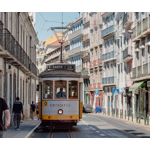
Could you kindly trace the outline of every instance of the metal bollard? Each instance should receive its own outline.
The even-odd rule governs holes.
[[[120,119],[121,117],[121,108],[120,110]]]
[[[129,110],[128,112],[128,121],[129,119]]]
[[[146,114],[144,114],[144,125],[146,125]]]
[[[140,111],[139,113],[139,124],[140,122]]]
[[[147,113],[147,125],[149,125],[149,115]]]

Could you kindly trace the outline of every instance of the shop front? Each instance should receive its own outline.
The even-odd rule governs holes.
[[[135,82],[129,89],[129,93],[128,91],[127,95],[130,95],[130,92],[133,92],[132,96],[133,94],[134,96],[134,104],[131,104],[133,113],[135,117],[139,118],[144,119],[145,115],[146,117],[149,111],[148,110],[148,105],[150,97],[149,93],[148,95],[150,89],[149,88],[147,85],[147,81],[141,81],[139,82]],[[130,103],[130,98],[129,101],[128,103]]]

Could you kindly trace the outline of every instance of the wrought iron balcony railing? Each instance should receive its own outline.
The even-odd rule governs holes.
[[[102,84],[114,84],[115,82],[115,77],[109,77],[105,78],[102,78]]]
[[[3,45],[3,24],[0,20],[0,44]]]
[[[102,61],[104,61],[115,57],[115,54],[113,50],[112,52],[108,53],[102,55]]]
[[[12,34],[7,30],[9,29],[6,29],[2,28],[1,21],[0,23],[0,42],[1,42],[0,44],[4,46],[5,50],[9,51],[17,60],[27,68],[34,74],[37,76],[38,70],[34,63],[29,58],[24,50],[15,39]]]
[[[82,34],[82,29],[83,28],[79,29],[71,34],[69,36],[69,40],[81,34]]]
[[[114,32],[115,30],[114,25],[111,26],[106,28],[107,29],[102,30],[101,35],[102,39],[105,35],[106,36]]]
[[[128,46],[123,52],[123,60],[129,61],[129,60],[133,58],[132,53],[132,47],[129,48],[131,48],[129,52]]]

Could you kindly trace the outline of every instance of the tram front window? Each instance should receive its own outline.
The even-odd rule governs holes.
[[[53,97],[53,81],[45,81],[44,84],[44,94],[43,92],[44,96],[43,94],[44,99],[52,99]]]
[[[67,81],[63,81],[62,80],[58,81],[55,81],[55,97],[58,98],[66,98],[66,89]]]
[[[69,81],[69,98],[73,99],[73,98],[77,99],[78,97],[78,82],[76,81]]]

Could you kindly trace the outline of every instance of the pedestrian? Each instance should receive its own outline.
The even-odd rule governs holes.
[[[7,105],[4,99],[2,98],[0,98],[0,138],[4,137],[3,136],[3,132],[5,126],[5,128],[8,127],[10,124],[10,113]],[[4,112],[4,113],[7,119],[7,121],[5,125],[4,127],[3,125],[2,117],[3,115],[3,110]]]
[[[23,107],[22,102],[19,101],[19,97],[16,97],[16,101],[14,102],[13,107],[14,119],[14,123],[15,129],[20,130],[20,127],[19,129],[20,126],[21,114],[21,112],[24,117],[23,111]]]
[[[30,108],[31,108],[31,118],[34,119],[35,109],[36,107],[33,100]]]
[[[38,121],[39,119],[39,114],[38,103],[36,103],[36,110]]]

